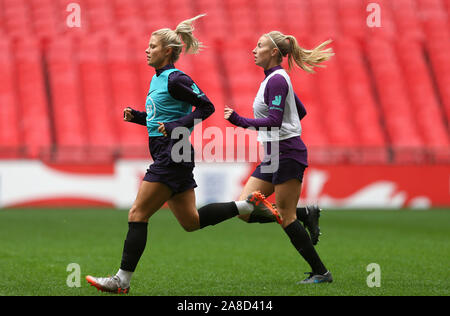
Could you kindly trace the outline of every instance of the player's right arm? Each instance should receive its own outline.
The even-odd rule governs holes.
[[[285,79],[281,75],[277,75],[268,80],[264,94],[264,100],[268,107],[268,116],[263,118],[256,118],[254,119],[242,117],[228,106],[225,107],[224,118],[234,125],[245,128],[253,127],[259,130],[262,128],[271,128],[276,127],[281,128],[283,117],[285,104],[289,90],[289,87]]]
[[[129,107],[128,107],[124,109],[124,121],[129,122],[130,122],[146,126],[148,124],[146,123],[147,113],[145,112],[137,111]]]

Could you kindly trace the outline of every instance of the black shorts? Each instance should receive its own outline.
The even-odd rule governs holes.
[[[173,191],[173,195],[178,194],[197,187],[193,174],[193,170],[188,168],[169,168],[165,170],[152,170],[153,163],[147,170],[146,174],[142,180],[149,182],[155,182],[162,183],[166,185]]]
[[[269,163],[264,162],[257,166],[255,170],[252,175],[254,177],[271,183],[275,185],[280,184],[292,179],[299,179],[301,183],[303,180],[304,172],[307,167],[293,159],[280,159],[278,166],[275,170],[269,170],[269,172],[261,169],[263,167],[268,167]]]
[[[193,170],[195,166],[194,159],[194,149],[191,147],[190,161],[176,162],[171,157],[172,146],[179,140],[174,140],[169,137],[165,137],[149,137],[149,147],[151,155],[154,161],[147,170],[147,172],[143,179],[145,181],[162,183],[168,186],[173,192],[173,194],[178,194],[197,187],[197,185],[194,179]]]

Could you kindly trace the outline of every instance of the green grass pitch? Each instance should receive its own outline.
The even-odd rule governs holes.
[[[325,264],[333,274],[335,280],[332,284],[296,285],[310,269],[291,245],[285,233],[275,224],[248,224],[235,219],[192,233],[185,232],[170,211],[160,210],[150,221],[147,247],[132,280],[130,295],[167,296],[293,296],[318,295],[450,295],[450,210],[352,211],[323,211],[321,218],[322,237],[317,249]],[[85,281],[85,275],[105,276],[116,272],[120,264],[122,248],[127,229],[127,212],[114,210],[0,210],[0,296],[19,295],[81,296],[86,295],[111,295],[98,292]],[[81,274],[81,287],[69,287],[66,282],[73,271],[66,271],[69,263],[78,263]],[[365,269],[371,262],[380,265],[380,287],[369,287],[366,282],[371,272]]]

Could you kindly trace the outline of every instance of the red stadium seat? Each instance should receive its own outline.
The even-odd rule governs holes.
[[[392,7],[393,15],[394,16],[398,34],[402,34],[402,39],[406,38],[414,40],[424,40],[424,33],[419,22],[419,19],[415,5],[415,0],[400,0],[398,1],[391,1],[390,3]]]
[[[193,17],[199,14],[205,12],[198,12],[194,11],[194,8],[192,4],[192,1],[188,0],[169,0],[166,2],[168,11],[170,14],[174,25],[169,27],[173,29],[177,26],[177,24],[185,20]]]
[[[360,0],[337,0],[337,8],[338,16],[341,27],[342,32],[345,37],[350,37],[360,39],[364,38],[367,28],[366,20],[367,18],[366,6],[364,6],[364,2]]]
[[[257,19],[257,15],[255,11],[251,6],[250,2],[243,0],[230,0],[226,2],[226,6],[229,18],[231,30],[232,34],[238,34],[242,36],[247,36],[251,37],[260,32],[256,23]]]
[[[0,147],[9,146],[10,150],[0,150],[0,157],[26,155],[31,158],[39,158],[43,152],[56,150],[55,157],[63,159],[111,159],[115,150],[126,157],[147,155],[147,135],[145,127],[123,122],[122,111],[126,105],[144,111],[145,97],[155,70],[146,64],[145,51],[152,32],[162,28],[174,29],[181,21],[203,13],[208,15],[195,23],[195,36],[207,47],[198,55],[182,55],[176,66],[190,75],[205,92],[216,107],[216,111],[202,126],[217,126],[224,131],[231,124],[223,119],[224,105],[234,105],[239,114],[253,118],[252,104],[260,83],[264,78],[263,70],[253,63],[252,51],[261,35],[272,30],[294,35],[302,47],[310,49],[331,38],[337,55],[313,76],[301,70],[290,73],[294,88],[309,113],[302,122],[304,141],[312,148],[311,155],[315,161],[326,161],[327,156],[342,162],[385,162],[388,151],[403,162],[448,161],[449,136],[450,108],[450,23],[450,0],[254,0],[80,0],[82,28],[71,28],[66,25],[67,7],[74,0],[0,0],[0,66],[2,70],[0,94]],[[369,27],[367,5],[374,3],[381,5],[381,28]],[[84,115],[89,110],[104,114],[93,117]]]
[[[262,0],[260,1],[256,1],[255,3],[257,14],[257,19],[258,31],[262,33],[269,32],[275,30],[284,31],[286,27],[286,20],[283,15],[284,11],[280,7],[280,2],[273,0]]]
[[[14,92],[15,83],[14,78],[15,77],[14,64],[10,54],[11,50],[10,43],[8,38],[0,38],[0,67],[2,70],[2,76],[0,76],[0,154],[0,158],[18,158],[17,156],[21,142],[19,128],[20,116],[21,114],[18,107],[18,102],[16,94]]]
[[[17,79],[20,105],[19,106],[21,114],[21,126],[23,138],[23,143],[27,146],[29,158],[38,158],[43,149],[49,148],[52,144],[50,115],[48,105],[48,100],[46,92],[46,85],[44,75],[42,71],[43,67],[42,60],[41,49],[38,41],[32,38],[24,38],[16,43],[15,48],[15,62],[17,73]]]
[[[450,89],[447,87],[450,87],[450,61],[447,53],[450,49],[450,42],[449,38],[433,37],[427,39],[426,45],[436,82],[439,92],[440,99],[446,116],[447,122],[450,122]]]
[[[58,11],[56,10],[52,0],[32,0],[28,3],[30,3],[31,10],[30,15],[32,16],[32,20],[34,28],[34,33],[43,38],[52,38],[58,35],[62,30],[64,24],[59,21],[57,13]]]
[[[444,4],[446,9],[446,11],[449,17],[450,15],[450,1],[448,0],[444,0]]]
[[[417,0],[417,9],[419,10],[423,24],[424,31],[428,37],[437,36],[450,38],[450,32],[447,13],[445,11],[444,6],[441,0],[429,0],[431,1]]]
[[[393,145],[404,146],[421,146],[423,142],[416,129],[415,122],[406,91],[405,83],[402,76],[401,71],[397,62],[397,57],[392,47],[388,41],[380,39],[373,39],[367,43],[366,52],[367,52],[374,76],[376,86],[384,114],[384,118],[390,139]]]
[[[256,38],[253,43],[249,39],[241,40],[237,39],[226,43],[222,52],[222,56],[224,63],[224,69],[228,79],[226,83],[226,86],[230,93],[228,102],[236,107],[236,111],[241,115],[247,117],[253,117],[252,105],[260,84],[264,79],[263,69],[254,64],[251,51],[257,40]],[[247,44],[242,44],[245,40]]]
[[[311,20],[313,31],[318,37],[335,37],[339,35],[339,31],[337,11],[335,7],[337,2],[334,0],[316,0],[311,2]]]
[[[399,57],[400,65],[402,66],[413,111],[415,115],[417,126],[427,146],[440,146],[445,147],[449,146],[448,134],[445,126],[438,99],[433,88],[433,84],[422,55],[422,47],[418,42],[414,42],[410,40],[400,40],[397,44],[397,54]]]
[[[25,4],[21,1],[14,2],[14,6],[12,2],[7,1],[9,2],[4,4],[4,10],[3,15],[4,21],[3,23],[7,33],[11,37],[20,37],[31,34],[31,30],[28,15],[28,9]]]
[[[209,127],[220,128],[225,136],[225,127],[229,126],[223,117],[225,103],[226,104],[230,103],[224,92],[224,76],[222,75],[223,69],[220,69],[216,60],[217,57],[214,51],[209,46],[203,51],[198,54],[199,55],[183,56],[179,59],[181,60],[189,58],[192,63],[191,73],[188,73],[197,84],[208,97],[215,107],[215,111],[206,121],[202,122],[203,131]],[[203,146],[209,140],[203,139]],[[203,75],[208,72],[208,77]]]
[[[193,59],[193,55],[189,54],[184,54],[183,52],[180,56],[179,60],[176,63],[176,67],[185,73],[189,74],[193,73],[194,67],[195,67]]]
[[[149,34],[141,34],[138,36],[134,36],[130,38],[130,61],[134,66],[138,79],[138,90],[140,94],[144,95],[148,92],[150,84],[152,78],[155,73],[154,69],[150,67],[147,63],[147,57],[145,51],[148,47],[150,36]]]
[[[162,7],[156,6],[151,8],[146,9],[142,12],[144,20],[144,32],[146,32],[148,36],[148,39],[150,39],[150,35],[155,31],[164,28],[170,27],[171,29],[175,29],[176,25],[176,22],[172,22],[169,17],[167,11]]]
[[[86,0],[79,1],[65,0],[54,0],[56,1],[51,1],[54,8],[54,11],[56,26],[57,37],[63,36],[67,36],[72,38],[76,41],[87,34],[91,34],[93,30],[90,23],[89,16],[90,11],[86,5]],[[80,27],[74,26],[70,26],[68,22],[70,21],[73,22],[73,14],[75,13],[73,5],[78,4],[80,9],[79,13],[80,23]],[[45,32],[42,36],[46,38],[50,37]],[[36,6],[39,8],[39,1]]]
[[[106,66],[102,57],[105,48],[102,44],[102,39],[97,36],[84,37],[80,43],[79,50],[80,76],[81,93],[83,102],[82,111],[86,113],[85,118],[87,133],[87,145],[94,147],[103,147],[112,148],[117,142],[117,138],[115,126],[111,108],[111,98]],[[92,112],[92,116],[87,114]]]
[[[336,57],[341,67],[343,78],[347,99],[347,103],[351,112],[351,117],[355,127],[355,135],[357,138],[358,146],[364,147],[365,146],[370,147],[383,146],[386,144],[381,125],[381,114],[376,104],[375,98],[372,92],[370,76],[364,63],[363,54],[360,47],[355,40],[347,39],[349,40],[342,39],[335,42]]]
[[[397,31],[392,11],[390,9],[391,0],[380,0],[375,2],[370,0],[364,0],[364,4],[365,16],[364,20],[366,23],[365,27],[367,30],[366,38],[371,38],[378,37],[393,40],[397,35]],[[380,6],[380,27],[373,26],[369,27],[366,22],[369,17],[369,14],[374,13],[374,11],[367,12],[368,5],[374,3]]]
[[[323,123],[326,127],[330,141],[333,144],[345,146],[355,146],[357,143],[355,136],[356,132],[348,102],[343,94],[344,90],[343,79],[340,75],[336,58],[327,63],[327,70],[322,72],[319,69],[318,72],[315,76],[319,98],[323,111]]]
[[[86,8],[85,13],[82,13],[82,16],[86,15],[88,18],[88,27],[91,32],[111,32],[117,28],[117,19],[115,18],[115,14],[114,9],[112,5],[113,1],[103,0],[85,0],[85,4],[82,8]]]
[[[229,37],[230,22],[227,19],[223,11],[209,11],[207,6],[206,6],[199,10],[202,12],[207,12],[208,16],[202,19],[197,22],[197,28],[207,35],[210,40],[218,39],[225,40]]]
[[[79,80],[76,70],[76,65],[73,56],[74,49],[71,37],[61,37],[54,40],[49,48],[48,55],[48,68],[50,81],[52,110],[51,117],[56,133],[55,137],[57,145],[70,147],[75,146],[84,146],[87,142],[86,136],[85,119],[86,113],[84,113],[81,107]]]
[[[123,122],[123,109],[128,106],[140,111],[145,111],[145,106],[146,96],[148,91],[140,91],[138,84],[138,78],[132,60],[130,59],[131,53],[129,49],[131,41],[125,38],[120,37],[118,38],[108,38],[104,56],[106,56],[108,78],[110,76],[110,94],[112,101],[110,108],[112,119],[111,123],[115,128],[118,134],[118,139],[121,146],[141,146],[146,143],[148,137],[145,127],[136,124]]]
[[[317,147],[326,146],[329,142],[326,132],[327,127],[322,118],[323,109],[318,97],[318,92],[315,88],[316,86],[315,77],[308,74],[302,70],[298,69],[293,71],[290,76],[294,91],[297,95],[306,109],[307,114],[301,122],[302,126],[302,138],[308,146]]]
[[[286,34],[290,34],[296,36],[298,39],[298,36],[308,34],[306,35],[312,34],[311,19],[310,9],[308,1],[286,0],[278,3],[283,13],[283,19],[285,22],[285,27],[286,31],[281,31]]]
[[[114,2],[113,8],[114,14],[114,23],[116,23],[119,31],[120,32],[127,35],[136,33],[143,32],[144,26],[142,15],[140,9],[139,1],[131,0],[118,0]]]

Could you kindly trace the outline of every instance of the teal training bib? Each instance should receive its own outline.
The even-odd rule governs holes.
[[[152,79],[147,97],[145,106],[147,114],[147,126],[149,137],[162,136],[164,135],[158,132],[159,122],[166,123],[175,121],[187,115],[192,112],[192,105],[174,98],[170,94],[168,90],[168,78],[171,73],[177,71],[181,71],[177,69],[168,69],[157,76],[156,73]]]

